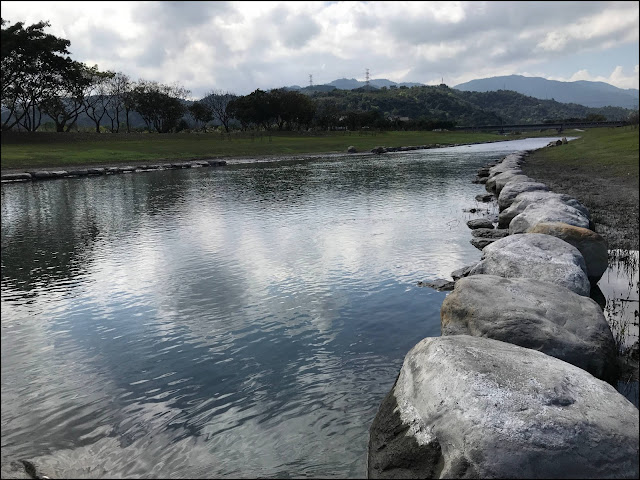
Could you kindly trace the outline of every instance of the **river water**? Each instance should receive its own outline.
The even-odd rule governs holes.
[[[446,293],[416,286],[416,282],[450,277],[452,270],[477,262],[482,253],[471,245],[467,220],[480,216],[462,211],[473,207],[494,209],[473,199],[485,186],[470,183],[479,167],[514,151],[543,147],[551,138],[379,155],[331,156],[298,161],[231,163],[226,167],[175,170],[2,185],[2,460],[32,459],[59,477],[351,477],[366,477],[368,429],[380,403],[393,384],[406,352],[424,337],[440,335],[439,310]]]

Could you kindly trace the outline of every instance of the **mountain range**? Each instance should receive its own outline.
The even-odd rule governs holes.
[[[454,86],[453,88],[464,91],[473,91],[482,92],[502,90],[509,90],[540,99],[553,100],[563,103],[574,103],[590,107],[598,108],[606,106],[615,106],[632,109],[638,109],[639,99],[639,89],[622,89],[604,82],[581,81],[567,82],[549,80],[539,77],[527,77],[519,75],[508,75],[474,80]]]
[[[583,81],[565,82],[545,79],[540,77],[527,77],[519,75],[511,75],[477,79],[451,87],[463,91],[472,91],[483,92],[503,90],[514,91],[532,97],[544,100],[553,100],[563,103],[572,103],[595,108],[610,106],[634,109],[638,109],[640,95],[638,89],[622,89],[604,82]],[[410,82],[398,83],[385,79],[370,79],[368,87],[365,81],[353,79],[340,78],[326,84],[303,87],[296,85],[285,88],[306,93],[330,91],[334,89],[343,90],[352,90],[360,88],[373,89],[400,87],[425,86],[423,84]]]

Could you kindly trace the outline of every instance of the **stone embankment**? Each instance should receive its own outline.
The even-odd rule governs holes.
[[[142,172],[158,170],[224,166],[228,162],[219,160],[205,160],[201,161],[179,162],[144,165],[100,167],[81,168],[66,170],[31,170],[23,172],[1,174],[1,182],[15,182],[43,180],[65,178],[88,177],[135,172]]]
[[[396,382],[383,401],[371,426],[368,456],[368,477],[378,478],[639,478],[639,410],[610,384],[617,377],[616,344],[600,305],[588,297],[607,267],[607,241],[593,230],[589,211],[574,198],[550,192],[548,187],[525,176],[520,168],[527,155],[518,153],[480,169],[474,183],[484,184],[487,191],[498,203],[499,217],[468,221],[474,237],[471,242],[483,251],[480,262],[452,272],[452,290],[441,307],[442,336],[422,340],[406,356]],[[492,201],[485,194],[475,200]]]

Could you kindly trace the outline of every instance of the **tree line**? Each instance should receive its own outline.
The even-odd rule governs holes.
[[[122,72],[105,71],[71,59],[69,51],[70,41],[44,32],[50,24],[43,21],[27,26],[22,22],[11,24],[2,18],[1,50],[2,84],[2,131],[16,129],[35,131],[42,127],[43,118],[50,118],[58,132],[67,132],[77,127],[79,118],[88,119],[99,133],[103,127],[114,133],[132,130],[132,113],[143,121],[147,130],[165,133],[188,129],[205,130],[212,122],[229,132],[232,128],[270,130],[346,129],[355,130],[363,128],[416,130],[451,129],[457,124],[472,125],[493,125],[502,123],[540,123],[549,118],[574,117],[599,114],[615,121],[629,115],[629,110],[609,106],[599,110],[577,105],[535,99],[513,92],[463,92],[450,89],[445,85],[375,89],[298,91],[281,88],[268,91],[258,89],[248,95],[242,96],[219,90],[211,90],[199,101],[188,101],[191,92],[178,83],[170,85],[143,79],[135,81]]]

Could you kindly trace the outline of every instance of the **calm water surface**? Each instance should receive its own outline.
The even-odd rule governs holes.
[[[33,458],[61,477],[366,477],[368,429],[381,401],[392,386],[406,352],[424,337],[440,335],[439,310],[446,293],[417,287],[415,282],[449,277],[453,270],[479,261],[480,251],[472,246],[466,220],[479,217],[462,209],[487,206],[473,200],[485,187],[470,183],[478,167],[512,152],[545,146],[550,138],[413,152],[268,163],[236,163],[220,169],[190,169],[2,185],[2,459]]]

